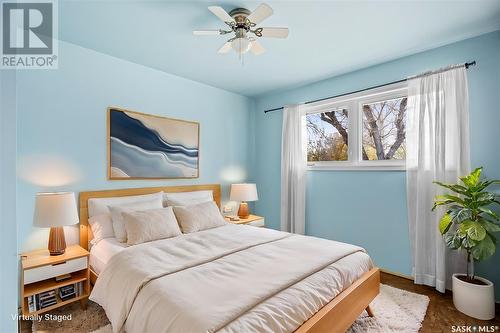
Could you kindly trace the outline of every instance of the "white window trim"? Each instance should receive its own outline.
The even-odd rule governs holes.
[[[402,82],[391,85],[326,100],[305,105],[305,114],[312,114],[345,108],[348,110],[349,127],[348,152],[349,161],[330,161],[308,162],[308,170],[313,171],[343,170],[406,171],[406,160],[366,161],[362,160],[361,146],[362,134],[362,118],[361,109],[363,104],[376,102],[381,100],[399,98],[408,94],[407,86],[407,82]]]

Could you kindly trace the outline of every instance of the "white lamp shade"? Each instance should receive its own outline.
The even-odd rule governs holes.
[[[41,227],[58,227],[67,225],[71,225],[79,223],[79,220],[74,192],[63,192],[61,193],[38,193],[36,197],[34,217],[34,226]]]
[[[235,201],[257,201],[258,199],[256,184],[249,183],[246,183],[242,184],[232,184],[231,187],[230,196],[230,200]]]

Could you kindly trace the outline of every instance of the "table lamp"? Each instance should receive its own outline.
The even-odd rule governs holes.
[[[38,193],[36,197],[34,217],[34,226],[39,227],[51,227],[48,244],[48,250],[52,256],[64,254],[65,253],[66,245],[63,226],[68,225],[73,225],[79,223],[75,197],[74,192],[62,192],[58,193]]]
[[[235,201],[240,201],[240,204],[238,212],[238,217],[245,219],[249,217],[250,211],[247,202],[250,201],[257,201],[258,199],[256,184],[248,183],[241,184],[232,184],[230,194],[230,200]]]

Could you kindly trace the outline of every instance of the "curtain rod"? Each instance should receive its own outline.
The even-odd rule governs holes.
[[[412,77],[395,81],[379,85],[350,92],[328,97],[323,98],[305,102],[304,104],[309,104],[326,100],[341,97],[348,95],[357,93],[382,87],[407,81],[413,78],[418,77],[418,75]],[[470,66],[474,66],[476,65],[476,61],[471,61],[473,62],[466,62],[460,66],[464,66],[467,70]],[[283,108],[284,107],[279,107],[273,109],[265,110],[264,113],[272,112],[282,110]],[[430,73],[443,71],[443,69],[442,69],[434,71],[428,72],[425,73]]]

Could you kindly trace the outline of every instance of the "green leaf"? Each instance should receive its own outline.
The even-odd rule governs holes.
[[[468,229],[472,226],[473,222],[472,220],[466,220],[459,224],[459,227],[457,231],[463,236],[467,235],[467,233]]]
[[[447,199],[442,195],[437,195],[436,194],[435,199],[436,202],[447,201]]]
[[[495,236],[493,234],[489,233],[486,234],[492,239],[492,240],[496,247],[497,242]]]
[[[460,224],[458,231],[459,231],[460,235],[465,236],[469,238],[474,241],[480,241],[485,238],[486,232],[486,231],[480,223],[475,221],[470,220],[466,220]]]
[[[452,224],[452,219],[450,215],[449,214],[445,214],[441,219],[439,223],[439,230],[441,234],[445,234],[449,229]]]
[[[487,208],[483,207],[478,207],[479,210],[487,214],[496,220],[500,219],[499,218],[497,214],[491,210]]]
[[[471,249],[475,246],[476,246],[478,242],[475,241],[468,237],[465,237],[462,242],[462,247],[466,249]]]
[[[461,207],[456,205],[451,207],[450,208],[449,213],[451,217],[453,222],[458,223],[460,223],[464,221],[472,218],[472,212],[470,209]]]
[[[458,234],[456,233],[454,234],[446,234],[444,238],[446,244],[449,248],[454,249],[459,249],[461,245],[462,241],[462,240]]]
[[[464,177],[460,177],[460,179],[466,186],[470,188],[475,187],[478,183],[479,182],[482,169],[482,167],[478,167],[480,168],[477,168],[472,172],[468,175]]]
[[[497,224],[496,224],[484,219],[483,218],[480,222],[486,230],[487,232],[491,233],[500,232],[500,226]]]
[[[471,239],[475,241],[480,241],[484,239],[486,235],[486,231],[480,223],[474,221],[471,226],[467,229],[467,236]]]
[[[492,200],[481,200],[474,202],[474,204],[477,208],[478,207],[488,206],[495,202]]]
[[[494,193],[488,192],[481,192],[477,194],[477,198],[480,200],[487,201],[492,200],[490,201],[494,200],[496,195]]]
[[[500,180],[488,180],[486,181],[480,182],[476,187],[476,191],[478,191],[478,192],[482,191],[488,187],[493,184],[500,184]]]
[[[486,235],[484,239],[472,248],[472,254],[474,259],[478,261],[482,261],[486,259],[494,254],[496,249],[496,246],[492,239],[491,239],[489,235]]]
[[[457,184],[448,184],[437,181],[432,182],[440,186],[448,189],[452,191],[460,194],[467,195],[468,193],[468,189],[465,187],[461,185]]]
[[[444,201],[435,201],[433,206],[431,210],[433,211],[439,206],[451,204],[455,203],[451,200],[446,200]]]
[[[465,201],[460,198],[459,197],[447,194],[440,196],[441,197],[446,198],[444,199],[450,200],[456,203],[463,205],[465,205]]]

